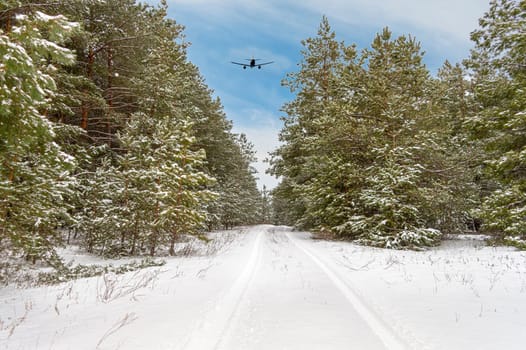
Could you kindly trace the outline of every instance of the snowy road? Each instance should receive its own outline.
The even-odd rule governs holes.
[[[247,260],[239,276],[215,305],[214,309],[205,315],[200,326],[192,332],[190,340],[182,349],[387,349],[402,349],[406,348],[387,326],[355,295],[350,287],[304,243],[305,235],[297,235],[272,227],[258,226],[247,237],[251,242],[244,248],[249,251]]]
[[[0,287],[0,350],[58,349],[239,350],[279,349],[324,350],[353,349],[406,349],[431,350],[498,349],[517,350],[525,348],[518,336],[526,326],[526,253],[509,248],[496,248],[464,241],[447,241],[440,247],[423,252],[396,251],[358,246],[352,243],[311,240],[309,233],[291,231],[285,227],[263,225],[210,234],[213,242],[196,250],[215,252],[168,258],[164,267],[146,269],[121,275],[111,275],[82,279],[53,286],[24,289]],[[105,261],[71,250],[71,256],[85,264],[119,263],[119,261]]]

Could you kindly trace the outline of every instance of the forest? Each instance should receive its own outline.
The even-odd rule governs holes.
[[[326,17],[322,18],[316,37],[305,39],[298,71],[287,74],[282,83],[296,97],[283,106],[282,145],[272,153],[269,172],[282,180],[270,197],[256,188],[253,144],[242,134],[235,134],[219,100],[207,86],[197,67],[188,60],[184,26],[167,17],[167,2],[154,7],[131,0],[100,1],[94,0],[51,1],[3,0],[0,9],[0,252],[35,262],[41,260],[53,266],[61,264],[55,249],[72,240],[78,241],[88,252],[104,256],[155,255],[164,248],[174,255],[174,245],[182,235],[192,234],[206,240],[204,233],[217,228],[269,222],[310,230],[326,237],[349,240],[380,247],[417,249],[438,244],[445,234],[477,230],[491,234],[496,242],[526,249],[526,36],[526,9],[523,1],[495,0],[470,36],[475,47],[462,63],[445,62],[436,75],[426,69],[420,44],[414,36],[394,36],[388,27],[380,31],[366,50],[339,42]]]
[[[282,83],[296,96],[282,108],[286,115],[279,138],[284,144],[273,153],[270,171],[283,179],[273,193],[274,214],[277,221],[318,232],[323,236],[349,240],[368,245],[391,248],[417,248],[439,244],[444,235],[479,230],[492,236],[494,243],[526,248],[526,11],[525,1],[499,0],[490,2],[489,9],[479,21],[479,28],[470,33],[473,46],[470,55],[460,63],[445,62],[436,74],[431,74],[423,62],[424,52],[414,36],[396,36],[386,27],[376,35],[369,48],[362,49],[339,42],[327,19],[323,18],[316,37],[303,40],[303,57],[297,72],[289,73]]]
[[[254,157],[253,147],[244,135],[232,133],[232,123],[225,117],[220,100],[213,97],[198,70],[187,58],[183,26],[166,17],[167,2],[155,7],[144,5],[132,0],[104,1],[8,1],[0,5],[0,192],[0,250],[29,260],[60,264],[55,249],[70,240],[78,241],[89,252],[104,256],[155,255],[159,247],[168,247],[171,255],[175,244],[182,234],[202,235],[205,231],[221,227],[259,223],[264,199],[257,188],[252,162]]]

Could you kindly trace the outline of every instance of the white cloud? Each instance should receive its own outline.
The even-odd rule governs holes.
[[[477,28],[478,20],[488,8],[488,0],[439,0],[377,0],[373,1],[357,0],[324,0],[323,2],[315,0],[302,0],[303,5],[312,11],[323,13],[346,23],[357,25],[364,24],[376,26],[380,28],[386,25],[407,26],[433,32],[438,32],[460,40],[467,40],[470,32]]]
[[[287,26],[292,27],[295,23],[291,19],[307,11],[313,14],[324,14],[350,24],[364,24],[382,27],[386,25],[403,24],[418,28],[445,33],[451,36],[465,39],[468,34],[477,27],[477,21],[489,7],[489,0],[483,0],[377,0],[373,1],[365,0],[298,0],[292,1],[264,0],[170,0],[170,4],[176,7],[180,5],[189,8],[195,8],[214,17],[244,13],[258,16],[264,22],[275,20],[286,21]]]

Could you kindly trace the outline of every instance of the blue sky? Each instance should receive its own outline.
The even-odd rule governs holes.
[[[472,45],[468,34],[478,27],[478,20],[489,7],[489,0],[281,0],[168,0],[170,18],[185,26],[186,40],[192,44],[188,50],[189,60],[197,65],[207,84],[221,100],[228,119],[233,120],[234,132],[245,133],[255,147],[259,161],[254,165],[258,172],[260,189],[264,184],[271,189],[277,184],[277,180],[263,172],[267,166],[262,160],[278,145],[278,133],[282,125],[280,108],[294,97],[280,83],[287,73],[296,71],[296,64],[301,61],[302,40],[316,35],[322,16],[326,15],[336,35],[336,39],[348,44],[356,43],[360,49],[368,47],[375,35],[386,25],[397,35],[410,34],[421,42],[427,66],[433,74],[446,59],[454,63],[466,58]],[[240,61],[252,57],[276,62],[261,69],[243,69],[229,61]],[[146,1],[155,5],[157,0]]]

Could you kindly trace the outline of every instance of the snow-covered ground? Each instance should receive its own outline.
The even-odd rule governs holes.
[[[109,275],[79,280],[50,287],[23,289],[8,287],[0,289],[0,349],[178,349],[183,350],[230,349],[467,349],[524,349],[523,332],[526,328],[526,253],[509,248],[486,247],[483,242],[472,240],[447,241],[440,247],[424,252],[396,251],[357,246],[349,243],[312,240],[309,234],[275,226],[258,226],[214,234],[217,251],[211,255],[169,258],[166,265],[121,275]],[[77,256],[78,261],[89,262],[85,257]]]

